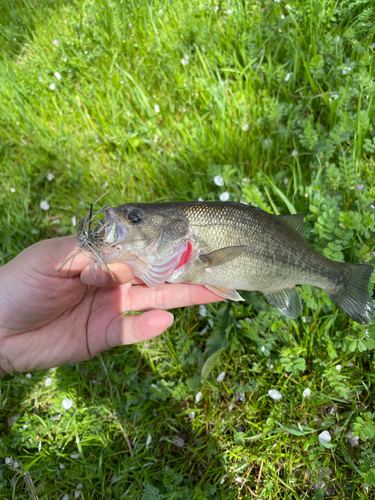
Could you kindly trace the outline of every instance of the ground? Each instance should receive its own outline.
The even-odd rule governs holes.
[[[310,247],[337,261],[375,264],[374,98],[375,10],[372,0],[301,0],[161,1],[38,1],[0,1],[0,232],[0,263],[5,264],[24,248],[40,240],[75,233],[78,214],[109,189],[103,203],[114,206],[128,201],[219,200],[243,201],[277,214],[305,212],[304,234]],[[240,499],[375,498],[374,410],[374,371],[375,323],[359,326],[334,305],[323,291],[302,285],[303,315],[295,321],[284,318],[257,293],[246,295],[246,303],[229,303],[177,310],[175,323],[164,335],[147,343],[113,349],[88,362],[41,372],[10,374],[0,381],[0,497],[11,499],[103,498],[124,499]],[[218,338],[225,340],[214,364],[204,365],[208,350]],[[374,273],[368,291],[373,295]]]

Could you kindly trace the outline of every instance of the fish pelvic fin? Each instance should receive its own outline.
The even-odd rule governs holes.
[[[300,315],[302,311],[302,306],[300,297],[298,292],[295,287],[286,288],[278,290],[262,291],[266,297],[267,301],[286,317],[294,319]]]
[[[325,289],[333,301],[347,314],[355,321],[361,324],[367,324],[374,318],[374,308],[372,299],[367,293],[369,281],[374,268],[372,265],[360,264],[343,263],[340,265],[345,266],[348,277],[344,284],[334,291]]]
[[[210,285],[205,285],[206,288],[213,292],[221,297],[230,299],[234,301],[242,301],[246,300],[241,297],[241,296],[236,290],[220,286],[219,287]]]
[[[216,250],[208,254],[203,254],[198,257],[205,263],[205,267],[215,267],[229,262],[240,256],[245,251],[249,248],[247,245],[243,245],[237,246],[228,247]]]

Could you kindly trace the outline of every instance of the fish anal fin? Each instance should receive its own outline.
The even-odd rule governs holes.
[[[243,299],[239,293],[234,289],[232,289],[220,286],[205,285],[206,288],[218,295],[224,298],[233,300],[234,301],[243,301],[246,299]]]
[[[220,249],[214,251],[208,254],[203,254],[198,257],[205,263],[205,268],[211,267],[215,267],[229,262],[240,256],[243,252],[247,250],[249,247],[245,245],[235,246],[227,247]]]
[[[277,217],[281,217],[284,222],[290,227],[297,231],[302,237],[303,235],[303,229],[304,215],[303,213],[299,213],[297,214],[293,214],[281,215]]]
[[[295,287],[291,287],[278,290],[274,290],[262,291],[264,294],[268,302],[282,313],[284,316],[295,319],[301,314],[302,310],[302,306],[300,297],[298,292]]]

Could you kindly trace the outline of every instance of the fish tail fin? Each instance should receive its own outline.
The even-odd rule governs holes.
[[[345,273],[347,277],[341,286],[338,287],[334,292],[331,290],[326,290],[329,295],[336,304],[355,321],[362,324],[367,324],[373,319],[374,313],[374,308],[372,299],[367,293],[369,281],[374,268],[372,265],[359,264],[341,263],[346,269]]]

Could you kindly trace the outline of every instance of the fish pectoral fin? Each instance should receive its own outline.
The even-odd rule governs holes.
[[[224,298],[226,298],[230,299],[234,301],[244,301],[244,300],[236,290],[224,287],[220,287],[209,285],[205,285],[206,288],[218,295]]]
[[[273,291],[262,291],[264,294],[268,302],[281,312],[284,316],[295,319],[301,314],[302,310],[302,306],[300,297],[296,287],[292,287]]]
[[[211,267],[215,267],[227,263],[240,256],[245,250],[250,247],[243,245],[241,246],[235,246],[223,248],[212,252],[208,254],[203,254],[198,257],[205,263],[205,268]]]

